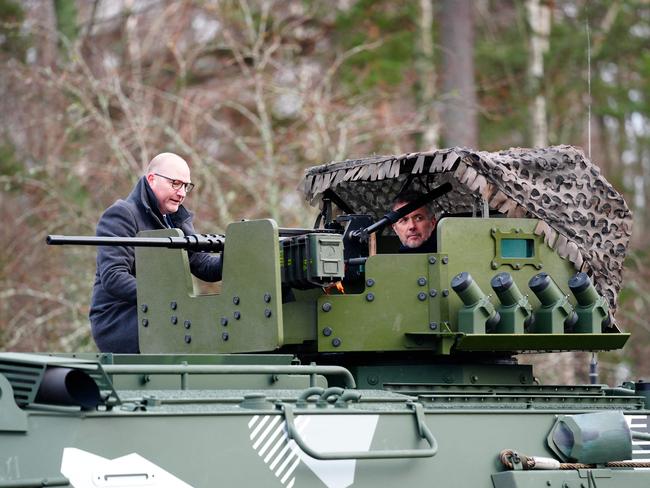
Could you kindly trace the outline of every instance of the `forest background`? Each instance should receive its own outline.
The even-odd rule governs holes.
[[[93,235],[98,217],[115,199],[126,196],[152,156],[163,151],[174,151],[188,158],[197,187],[188,199],[201,232],[223,232],[229,221],[272,216],[284,226],[310,226],[316,213],[295,190],[306,167],[356,156],[407,152],[460,145],[486,150],[565,143],[582,147],[626,199],[634,214],[634,228],[617,318],[622,328],[634,334],[623,351],[599,354],[601,381],[615,384],[623,378],[650,378],[650,323],[649,216],[650,190],[650,1],[646,0],[373,0],[0,0],[0,204],[4,223],[0,238],[0,350],[94,351],[87,318],[96,254],[93,248],[48,248],[43,241],[46,234]],[[563,354],[561,358],[525,357],[544,366],[536,372],[546,381],[587,381],[589,354]]]

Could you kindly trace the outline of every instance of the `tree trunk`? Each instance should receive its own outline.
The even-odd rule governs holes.
[[[436,94],[436,72],[435,68],[432,31],[433,19],[433,7],[432,0],[420,0],[419,35],[418,50],[416,62],[419,84],[418,102],[420,117],[425,128],[422,135],[422,150],[434,149],[439,147],[440,127],[440,122],[435,98]]]
[[[444,108],[444,119],[441,127],[444,143],[448,146],[459,146],[478,147],[478,137],[477,101],[474,70],[474,8],[472,0],[443,0],[441,12],[441,36],[440,41],[443,53],[441,74],[443,86]]]
[[[551,11],[547,0],[527,0],[526,7],[531,32],[530,37],[530,51],[528,72],[530,92],[533,98],[530,115],[532,136],[531,140],[533,147],[542,147],[548,145],[548,131],[546,101],[543,91],[544,65],[544,54],[548,51],[551,20]]]

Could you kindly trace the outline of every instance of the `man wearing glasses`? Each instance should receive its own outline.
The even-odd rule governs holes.
[[[125,200],[119,199],[105,211],[97,223],[96,236],[134,237],[139,231],[167,228],[179,228],[187,235],[196,233],[192,221],[192,215],[182,204],[194,185],[191,181],[189,166],[180,156],[170,153],[162,153],[153,158],[148,165],[145,173]],[[97,266],[90,311],[91,330],[95,341],[100,351],[118,353],[139,353],[134,248],[126,246],[99,246],[97,253]],[[221,256],[188,252],[190,267],[193,274],[204,281],[217,281],[221,279],[222,265]]]
[[[434,231],[436,224],[436,218],[427,206],[422,206],[399,220],[392,226],[401,243],[399,250],[400,253],[434,253],[437,249],[437,243],[436,234]],[[423,194],[416,192],[406,192],[397,196],[392,205],[392,210],[394,211],[404,206],[421,198]]]

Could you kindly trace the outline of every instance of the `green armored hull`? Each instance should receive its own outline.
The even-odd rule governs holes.
[[[633,392],[599,386],[556,386],[417,384],[393,385],[391,389],[363,389],[311,386],[325,383],[325,376],[310,373],[326,371],[333,382],[350,380],[342,371],[277,364],[279,358],[257,357],[255,362],[267,362],[268,374],[254,374],[254,367],[242,365],[151,365],[161,359],[142,356],[134,364],[105,365],[106,372],[122,370],[111,377],[116,385],[146,381],[155,387],[167,383],[167,389],[118,390],[90,412],[62,406],[29,405],[19,410],[15,405],[8,382],[0,378],[2,416],[0,425],[3,486],[246,486],[325,487],[415,486],[426,482],[438,486],[509,487],[554,486],[642,487],[650,484],[650,470],[638,467],[650,458],[648,442],[633,439],[629,467],[592,466],[569,470],[506,470],[499,457],[507,449],[534,456],[553,457],[546,439],[558,416],[598,411],[621,412],[633,431],[648,433],[648,415],[643,398]],[[14,377],[53,358],[22,357],[20,364],[10,354],[0,358],[5,375]],[[52,364],[91,371],[88,366],[96,363],[58,360]],[[287,367],[295,369],[290,376],[282,373]],[[249,367],[250,375],[235,372]],[[112,361],[134,361],[116,356]]]
[[[309,487],[421,486],[506,488],[523,487],[645,487],[650,485],[650,439],[648,421],[650,396],[641,381],[613,388],[603,385],[539,385],[530,366],[517,364],[516,355],[523,352],[614,350],[623,346],[629,335],[620,331],[615,316],[623,260],[630,234],[631,216],[624,201],[579,150],[566,147],[487,153],[458,149],[345,161],[309,169],[302,184],[307,198],[321,207],[317,225],[309,229],[282,229],[272,220],[242,221],[229,225],[225,236],[184,236],[177,230],[149,232],[137,238],[93,244],[136,246],[140,355],[94,355],[0,354],[0,486],[258,486]],[[436,252],[401,254],[388,226],[414,209],[389,211],[392,198],[405,188],[419,190],[438,219]],[[219,293],[203,294],[190,274],[186,252],[224,251],[223,282]],[[49,242],[83,244],[94,239],[50,236]]]

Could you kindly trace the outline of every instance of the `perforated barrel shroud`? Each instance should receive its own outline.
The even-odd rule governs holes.
[[[379,156],[335,162],[307,169],[301,185],[306,198],[313,205],[319,204],[325,191],[331,188],[358,213],[367,213],[379,218],[389,209],[393,199],[410,179],[410,189],[425,191],[449,181],[454,189],[430,205],[437,216],[477,211],[485,200],[491,209],[512,217],[539,218],[540,222],[535,232],[562,257],[571,261],[577,270],[587,272],[592,278],[598,291],[608,299],[612,311],[616,310],[618,292],[621,286],[623,264],[632,230],[632,215],[624,199],[600,173],[599,168],[590,162],[581,149],[563,145],[536,149],[514,148],[498,152],[475,151],[467,148],[455,148],[388,156]]]

